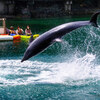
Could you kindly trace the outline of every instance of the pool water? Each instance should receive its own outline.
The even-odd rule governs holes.
[[[55,43],[44,51],[36,56],[22,63],[21,64],[21,60],[23,56],[25,51],[29,44],[28,41],[12,41],[0,42],[0,100],[100,100],[100,28],[96,28],[90,25],[87,26],[83,27],[82,27],[66,35],[62,38],[63,42],[61,43]],[[89,17],[70,17],[66,18],[62,18],[40,19],[19,19],[7,20],[7,27],[10,27],[12,24],[16,29],[19,25],[24,29],[25,29],[27,24],[28,26],[29,24],[32,30],[33,34],[41,34],[46,31],[56,26],[67,22],[81,20],[89,20]]]

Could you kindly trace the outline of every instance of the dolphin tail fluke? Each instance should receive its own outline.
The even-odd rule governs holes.
[[[90,20],[90,22],[93,26],[98,27],[97,20],[97,18],[100,13],[100,12],[95,12],[97,13],[93,14]]]

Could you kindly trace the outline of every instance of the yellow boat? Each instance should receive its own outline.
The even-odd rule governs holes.
[[[21,35],[21,40],[27,40],[25,41],[30,40],[28,39],[32,36]],[[37,39],[35,38],[39,37],[39,34],[34,34],[33,37],[33,39]]]

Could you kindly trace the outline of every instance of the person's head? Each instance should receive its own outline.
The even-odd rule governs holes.
[[[20,30],[20,27],[18,25],[17,29]]]
[[[12,30],[14,30],[14,27],[12,26],[9,28]]]
[[[18,25],[17,29],[21,28],[19,27]]]
[[[29,25],[27,25],[27,29],[30,29]]]

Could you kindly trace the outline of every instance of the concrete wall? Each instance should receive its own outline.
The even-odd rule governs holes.
[[[98,7],[100,7],[100,0],[98,0]]]
[[[0,2],[0,14],[4,14],[4,11],[5,5],[1,0]]]
[[[14,12],[14,4],[10,4],[9,7],[9,14],[13,14]]]
[[[1,1],[0,2],[0,15],[7,14],[5,15],[9,14],[13,14],[14,12],[14,6],[16,5],[12,4],[8,4],[8,6],[5,2]]]

